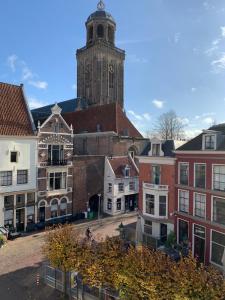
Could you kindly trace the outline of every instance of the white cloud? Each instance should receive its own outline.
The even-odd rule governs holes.
[[[77,85],[75,84],[73,84],[72,87],[73,90],[77,90]]]
[[[164,101],[156,99],[155,98],[152,102],[156,108],[161,109],[164,107]]]
[[[127,112],[135,118],[135,119],[140,121],[144,119],[143,118],[142,116],[135,113],[134,111],[130,110]]]
[[[211,117],[207,117],[203,119],[202,122],[208,125],[212,125],[214,123],[214,119]]]
[[[191,139],[195,137],[201,133],[201,130],[199,129],[194,129],[196,128],[192,129],[191,128],[186,130],[185,131],[185,135],[187,139]]]
[[[211,64],[215,69],[215,71],[219,72],[223,70],[224,68],[225,70],[225,53],[222,53],[221,57],[218,59],[211,62]]]
[[[179,42],[181,34],[182,33],[179,32],[175,33],[174,38],[174,43],[177,44]]]
[[[12,71],[15,72],[16,70],[16,64],[18,57],[14,54],[12,55],[11,55],[7,58],[7,62]]]
[[[151,116],[147,113],[144,113],[143,116],[147,121],[150,121],[151,120]]]
[[[30,109],[33,109],[41,107],[46,105],[45,103],[33,97],[28,97],[28,101]]]
[[[24,66],[22,70],[22,79],[25,80],[32,79],[34,76],[31,70],[26,66]]]
[[[148,60],[145,58],[141,58],[139,57],[135,54],[131,54],[127,56],[128,60],[132,63],[148,63]]]
[[[209,113],[204,113],[200,115],[196,115],[195,118],[195,120],[203,119],[207,117],[214,116],[216,115],[215,112],[211,112]]]
[[[178,118],[178,119],[182,124],[186,126],[187,125],[191,122],[190,121],[188,118]]]
[[[47,89],[48,85],[48,83],[44,81],[29,81],[28,83],[33,86],[39,89]]]
[[[224,37],[225,39],[225,26],[221,26],[220,29],[221,29],[221,33],[222,37]]]
[[[191,93],[192,91],[194,93],[197,89],[194,87],[192,87],[191,89]]]

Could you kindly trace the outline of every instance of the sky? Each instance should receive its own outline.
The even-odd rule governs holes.
[[[213,123],[225,122],[225,0],[217,0],[105,0],[106,10],[112,14],[117,23],[116,46],[126,51],[125,72],[125,108],[127,115],[142,133],[152,130],[157,122],[158,117],[171,109],[175,111],[184,125],[188,137],[193,137],[203,129],[207,128]],[[90,14],[96,10],[98,0],[46,0],[42,1],[28,0],[8,0],[1,1],[0,18],[1,31],[0,46],[0,81],[17,84],[24,84],[27,98],[31,108],[66,100],[76,97],[76,49],[83,47],[86,41],[85,21]]]

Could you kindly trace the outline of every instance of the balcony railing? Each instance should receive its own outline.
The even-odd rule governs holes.
[[[143,188],[154,190],[164,191],[168,191],[168,185],[160,185],[148,183],[143,183]]]
[[[67,165],[67,160],[48,160],[47,162],[47,166],[63,166]]]

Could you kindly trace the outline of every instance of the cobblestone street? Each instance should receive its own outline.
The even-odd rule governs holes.
[[[44,259],[42,252],[42,248],[46,232],[40,232],[25,236],[13,241],[9,241],[5,247],[0,250],[0,292],[1,290],[0,299],[3,300],[10,300],[19,299],[23,300],[30,299],[59,299],[59,295],[52,289],[43,285],[41,280],[38,285],[38,279],[41,274],[41,264]],[[115,217],[110,217],[100,220],[101,221],[96,220],[73,225],[75,229],[79,230],[82,235],[88,226],[89,226],[94,236],[98,238],[101,237],[118,235],[117,229],[122,220],[124,225],[132,223],[136,221],[136,216],[134,213]]]

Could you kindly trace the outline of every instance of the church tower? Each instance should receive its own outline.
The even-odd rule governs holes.
[[[105,5],[102,0],[98,4],[97,11],[89,16],[86,22],[86,27],[87,35],[86,46],[77,50],[77,95],[78,99],[87,101],[87,106],[97,106],[112,103],[119,103],[123,109],[124,103],[124,68],[125,52],[115,46],[115,41],[116,23],[113,17],[109,13],[105,11]]]

